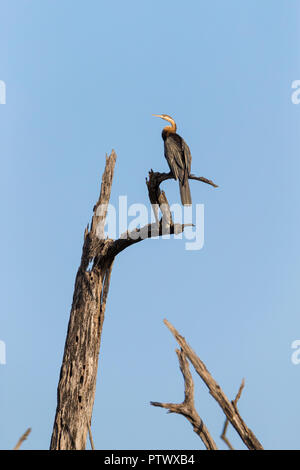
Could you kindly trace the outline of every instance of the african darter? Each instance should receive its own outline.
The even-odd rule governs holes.
[[[179,186],[182,205],[191,205],[192,203],[188,178],[191,170],[191,159],[192,159],[189,147],[181,136],[176,133],[177,127],[175,121],[169,116],[164,114],[158,115],[153,115],[159,117],[171,123],[171,126],[166,126],[162,132],[162,137],[164,141],[164,154],[172,174],[175,180],[179,179]]]

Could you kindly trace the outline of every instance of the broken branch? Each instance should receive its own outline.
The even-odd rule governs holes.
[[[185,391],[185,396],[184,400],[181,404],[150,402],[151,405],[167,409],[171,413],[176,413],[185,417],[192,424],[194,432],[200,437],[207,450],[217,450],[217,447],[206,426],[196,411],[194,403],[194,384],[187,359],[183,350],[176,350],[176,351],[181,371],[184,379]]]
[[[249,450],[263,450],[262,446],[256,437],[243,420],[239,413],[235,402],[231,403],[221,388],[208,371],[205,365],[174,327],[165,318],[164,322],[173,335],[180,346],[194,367],[199,376],[200,376],[208,388],[210,393],[218,403],[231,424],[234,427]]]

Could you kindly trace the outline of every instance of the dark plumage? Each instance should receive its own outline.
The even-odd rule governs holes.
[[[174,120],[169,115],[155,115],[166,120],[172,124],[171,126],[166,126],[162,132],[162,137],[164,141],[164,154],[174,178],[179,181],[179,186],[182,205],[191,205],[192,203],[188,177],[189,177],[191,169],[191,161],[192,159],[189,147],[181,136],[176,133],[176,125]]]

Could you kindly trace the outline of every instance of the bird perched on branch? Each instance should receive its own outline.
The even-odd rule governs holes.
[[[162,132],[162,137],[164,141],[164,154],[174,178],[179,180],[179,186],[182,205],[191,205],[192,203],[188,177],[189,179],[191,168],[191,161],[192,159],[189,147],[181,136],[176,133],[177,127],[173,118],[165,114],[158,115],[154,114],[154,116],[159,117],[169,122],[172,125],[167,125]]]

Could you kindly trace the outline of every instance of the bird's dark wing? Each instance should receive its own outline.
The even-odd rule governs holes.
[[[182,145],[183,139],[177,134],[171,134],[165,138],[164,143],[164,151],[165,157],[173,174],[176,179],[183,180],[185,172],[186,166],[185,161],[185,157]]]
[[[182,140],[182,148],[184,156],[185,167],[187,168],[188,175],[190,174],[191,170],[191,164],[192,158],[190,150],[184,139],[180,139]]]

